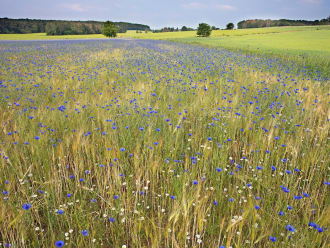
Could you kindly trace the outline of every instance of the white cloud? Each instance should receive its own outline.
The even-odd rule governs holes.
[[[206,8],[207,6],[207,5],[202,3],[196,2],[191,2],[189,3],[181,5],[185,8],[191,9],[195,9]]]
[[[222,10],[235,10],[236,8],[235,7],[231,5],[222,4],[218,4],[214,6],[217,7],[215,8]]]
[[[190,9],[210,9],[227,10],[235,10],[236,8],[234,6],[226,4],[216,4],[212,3],[208,4],[197,2],[191,2],[181,5],[185,8]]]
[[[73,3],[71,4],[62,4],[61,7],[65,9],[77,12],[83,12],[87,10],[87,9],[81,6],[82,5],[77,3]]]
[[[321,0],[302,0],[303,2],[311,4],[319,4],[323,1]]]

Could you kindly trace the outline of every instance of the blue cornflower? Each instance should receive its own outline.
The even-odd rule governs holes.
[[[309,222],[309,226],[314,228],[318,228],[318,225],[317,224],[313,222]]]
[[[214,200],[213,204],[216,206],[218,206],[218,201],[216,200]]]
[[[303,198],[302,196],[294,196],[294,199],[299,200]]]
[[[283,211],[279,211],[279,215],[282,216],[284,215],[284,212]]]
[[[38,140],[41,138],[39,136],[35,136],[35,139]]]
[[[269,240],[273,242],[276,242],[276,237],[270,236],[269,235]]]
[[[258,170],[262,170],[264,168],[261,166],[257,166],[256,169]]]
[[[29,210],[31,208],[31,204],[27,203],[26,203],[22,205],[22,208],[25,210]]]
[[[198,181],[197,180],[193,180],[193,184],[196,185],[198,184]]]
[[[66,196],[68,197],[66,198],[69,198],[73,195],[70,193],[69,192]]]
[[[88,233],[87,229],[83,230],[82,229],[81,234],[84,236],[88,236],[89,233]]]
[[[292,210],[292,206],[288,205],[287,209],[290,210]]]
[[[63,247],[64,245],[64,241],[60,240],[58,241],[56,241],[55,244],[56,247]]]
[[[216,168],[217,173],[218,172],[221,172],[222,170],[222,168]]]
[[[294,232],[295,230],[295,228],[291,225],[290,224],[286,226],[286,230],[291,231],[289,232]]]
[[[304,192],[303,193],[304,197],[310,197],[310,195]]]
[[[125,151],[125,148],[120,148],[120,151],[123,152]]]
[[[111,218],[110,216],[109,221],[113,223],[114,221],[115,223],[115,220],[112,216]]]
[[[115,200],[119,198],[119,196],[118,195],[114,195],[113,197]]]
[[[276,170],[276,167],[274,166],[271,167],[273,172],[274,171]]]
[[[282,185],[280,186],[282,190],[286,193],[289,193],[290,191],[288,188]]]
[[[255,205],[255,209],[258,210],[260,209],[260,206],[259,205]]]
[[[173,200],[176,198],[174,197],[176,196],[172,195],[169,197]]]
[[[65,212],[62,210],[58,210],[57,213],[61,215]]]

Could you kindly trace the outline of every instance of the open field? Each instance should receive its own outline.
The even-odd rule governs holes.
[[[106,38],[103,34],[99,34],[81,35],[61,35],[47,36],[46,33],[31,33],[29,34],[0,34],[0,40],[55,40],[62,39],[66,40],[67,39],[95,39]]]
[[[266,55],[272,58],[277,58],[286,63],[292,62],[296,63],[301,67],[306,66],[320,72],[322,76],[330,77],[330,26],[300,26],[296,27],[279,27],[250,29],[230,30],[220,30],[212,31],[211,37],[205,38],[196,37],[196,31],[180,32],[150,33],[137,33],[133,30],[123,34],[117,34],[121,38],[147,39],[166,40],[182,43],[203,45],[210,47],[224,48],[247,53]],[[66,39],[95,39],[104,38],[104,35],[81,35],[59,36],[48,36],[45,34],[0,34],[0,40],[21,40]]]
[[[128,32],[120,37],[127,37],[146,39],[155,39],[168,40],[183,43],[203,45],[211,47],[216,47],[230,49],[236,51],[246,52],[256,54],[256,53],[270,56],[272,58],[276,57],[286,63],[293,61],[301,66],[307,66],[311,68],[318,68],[324,76],[330,77],[330,26],[304,26],[300,27],[280,27],[233,30],[219,30],[213,31],[210,37],[206,38],[196,37],[196,31],[183,32],[151,33],[142,33]]]
[[[226,50],[155,40],[119,40],[105,40],[0,42],[0,188],[2,195],[0,206],[0,243],[7,247],[176,247],[216,248],[223,247],[327,247],[329,220],[328,134],[329,130],[329,80],[313,70],[272,58]]]

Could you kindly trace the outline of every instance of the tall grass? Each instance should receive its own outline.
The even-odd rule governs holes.
[[[327,247],[329,214],[327,134],[329,129],[328,82],[283,61],[257,56],[246,56],[236,52],[157,41],[62,41],[1,43],[0,103],[1,125],[0,140],[0,186],[3,196],[0,206],[0,241],[4,246],[21,247],[55,247],[55,241],[63,240],[67,247],[220,247]],[[32,206],[27,210],[21,208],[26,202]],[[288,225],[293,225],[294,232],[288,231]],[[277,237],[273,243],[269,237]],[[313,228],[311,222],[318,224]]]

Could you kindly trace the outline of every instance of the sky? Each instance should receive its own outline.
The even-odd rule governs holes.
[[[312,20],[325,18],[330,15],[330,0],[165,0],[161,1],[153,0],[47,0],[0,0],[0,17],[17,18],[49,19],[56,20],[70,20],[123,21],[143,24],[147,24],[153,29],[165,27],[182,27],[183,25],[196,28],[200,22],[205,22],[220,28],[224,28],[227,23],[232,22],[236,25],[238,21],[249,19],[299,19]]]

